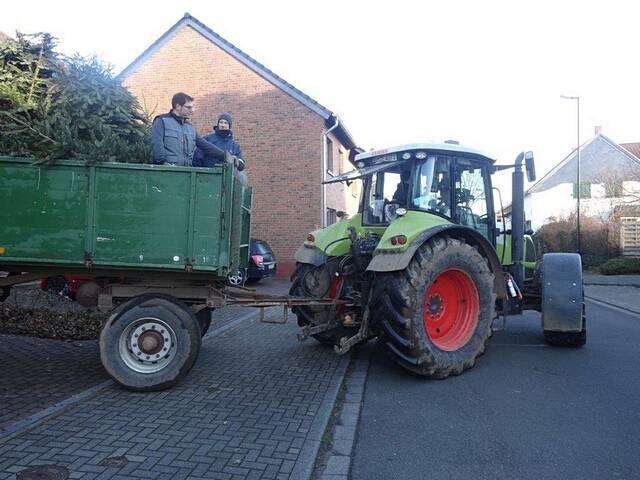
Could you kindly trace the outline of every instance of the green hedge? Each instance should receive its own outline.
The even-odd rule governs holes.
[[[607,275],[639,274],[640,274],[640,258],[636,257],[618,257],[610,260],[600,266],[600,273]]]

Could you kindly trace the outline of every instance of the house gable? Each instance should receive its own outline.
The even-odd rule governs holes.
[[[615,178],[621,180],[627,180],[628,172],[638,168],[640,164],[640,160],[632,154],[602,134],[598,134],[580,147],[580,159],[581,183],[602,183],[606,179]],[[553,168],[541,179],[528,189],[526,193],[535,193],[547,190],[561,184],[572,183],[577,183],[577,152],[574,151]]]
[[[219,35],[194,17],[186,12],[184,16],[122,71],[118,76],[121,81],[125,80],[147,62],[151,57],[174,37],[181,29],[188,27],[194,30],[229,55],[272,84],[305,106],[318,115],[324,120],[327,127],[331,127],[338,123],[335,135],[346,148],[351,149],[357,148],[350,133],[334,113],[286,81],[262,64]]]

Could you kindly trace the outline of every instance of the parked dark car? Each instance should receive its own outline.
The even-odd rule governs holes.
[[[250,246],[250,256],[248,269],[247,273],[248,281],[255,283],[266,277],[275,276],[277,269],[277,263],[275,255],[269,246],[265,241],[257,239],[251,239]]]

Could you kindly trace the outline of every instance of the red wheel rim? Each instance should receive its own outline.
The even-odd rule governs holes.
[[[479,317],[479,297],[477,288],[474,282],[466,272],[455,268],[443,271],[436,278],[425,294],[423,308],[423,320],[425,329],[429,337],[436,347],[445,351],[455,351],[465,346],[477,328]]]

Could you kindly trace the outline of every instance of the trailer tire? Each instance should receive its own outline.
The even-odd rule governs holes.
[[[460,239],[448,237],[437,237],[420,246],[406,269],[402,271],[379,274],[372,304],[374,321],[381,326],[380,340],[394,361],[404,368],[422,376],[440,379],[459,374],[474,365],[477,358],[484,353],[486,343],[491,334],[491,326],[495,316],[495,305],[494,276],[485,257],[475,248]]]
[[[201,337],[204,337],[209,330],[212,319],[212,314],[215,308],[208,307],[204,307],[196,313],[196,317],[201,331]]]
[[[329,286],[316,282],[315,287],[304,286],[303,283],[308,279],[308,275],[313,275],[315,270],[319,275],[324,274],[323,270],[326,266],[315,266],[310,264],[300,263],[292,275],[291,280],[292,283],[289,294],[296,297],[311,297],[319,298],[328,294]],[[317,325],[329,321],[331,315],[335,316],[335,311],[332,307],[324,306],[297,306],[292,308],[292,311],[297,317],[298,326],[303,327],[307,325]],[[339,344],[341,338],[354,334],[351,329],[340,326],[330,330],[311,336],[321,344],[333,346]],[[335,294],[339,296],[339,291]]]
[[[112,378],[126,389],[139,392],[164,390],[173,386],[185,377],[194,364],[199,352],[201,343],[200,327],[193,312],[181,302],[168,295],[146,294],[134,298],[118,306],[108,319],[100,335],[100,353],[102,364]]]

